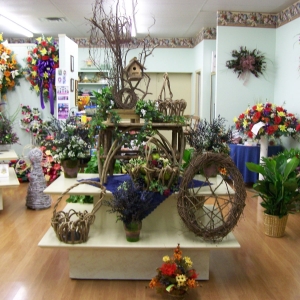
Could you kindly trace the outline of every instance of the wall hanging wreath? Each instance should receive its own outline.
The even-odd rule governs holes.
[[[2,95],[4,95],[10,90],[14,90],[16,86],[20,86],[19,79],[23,77],[22,71],[21,70],[21,66],[17,63],[14,52],[7,48],[8,44],[8,42],[7,41],[3,41],[3,35],[4,34],[0,33],[0,91]]]
[[[50,101],[50,112],[53,116],[54,112],[55,84],[55,69],[59,67],[59,54],[58,45],[56,41],[54,41],[52,37],[43,38],[45,37],[40,37],[36,39],[36,46],[30,51],[29,51],[27,59],[26,58],[27,64],[26,77],[29,81],[31,85],[30,89],[35,91],[40,97],[41,108],[44,109],[45,107],[44,102]]]
[[[226,67],[233,70],[233,72],[238,74],[237,78],[242,78],[244,74],[248,73],[248,72],[252,73],[255,77],[259,77],[259,74],[263,75],[263,73],[266,69],[266,65],[265,56],[261,54],[260,50],[255,49],[251,51],[247,50],[246,47],[240,47],[240,51],[234,50],[232,52],[232,57],[235,59],[229,60],[226,63]]]

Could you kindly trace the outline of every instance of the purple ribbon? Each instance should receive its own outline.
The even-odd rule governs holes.
[[[49,60],[39,60],[37,65],[38,67],[38,74],[39,78],[38,83],[40,91],[40,98],[41,108],[44,109],[45,107],[44,103],[43,90],[43,81],[44,83],[43,76],[46,71],[48,75],[48,80],[49,88],[48,86],[49,91],[50,111],[51,114],[54,115],[54,105],[53,88],[54,80],[52,77],[55,71],[54,66],[54,62],[52,58],[47,59]]]

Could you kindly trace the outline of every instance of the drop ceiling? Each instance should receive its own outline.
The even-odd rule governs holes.
[[[149,27],[153,25],[150,29],[150,36],[160,38],[184,38],[195,37],[203,27],[216,27],[216,15],[218,10],[247,12],[278,13],[296,2],[295,0],[203,0],[138,0],[136,11],[137,31],[137,37],[142,37],[146,35]],[[0,13],[33,32],[35,37],[43,35],[57,37],[58,34],[65,34],[71,38],[88,38],[90,34],[90,23],[86,20],[92,17],[92,8],[95,0],[0,0]],[[3,32],[4,38],[25,38],[17,33],[12,31],[6,24],[0,23],[0,32]],[[113,0],[107,0],[109,7],[115,7],[115,1]],[[60,18],[60,20],[50,22],[45,19],[48,18]]]

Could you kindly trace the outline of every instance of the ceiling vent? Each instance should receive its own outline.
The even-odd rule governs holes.
[[[47,17],[45,18],[39,18],[39,20],[43,22],[58,23],[62,23],[67,22],[67,19],[63,17]]]

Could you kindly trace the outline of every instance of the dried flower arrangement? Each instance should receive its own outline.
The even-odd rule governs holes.
[[[234,50],[232,52],[232,57],[235,59],[229,60],[226,63],[226,67],[233,70],[233,72],[238,74],[238,78],[239,78],[246,72],[251,72],[255,77],[259,77],[259,74],[263,75],[263,73],[266,69],[266,65],[265,56],[261,54],[260,50],[255,49],[251,51],[246,49],[246,47],[240,47],[240,51]]]

